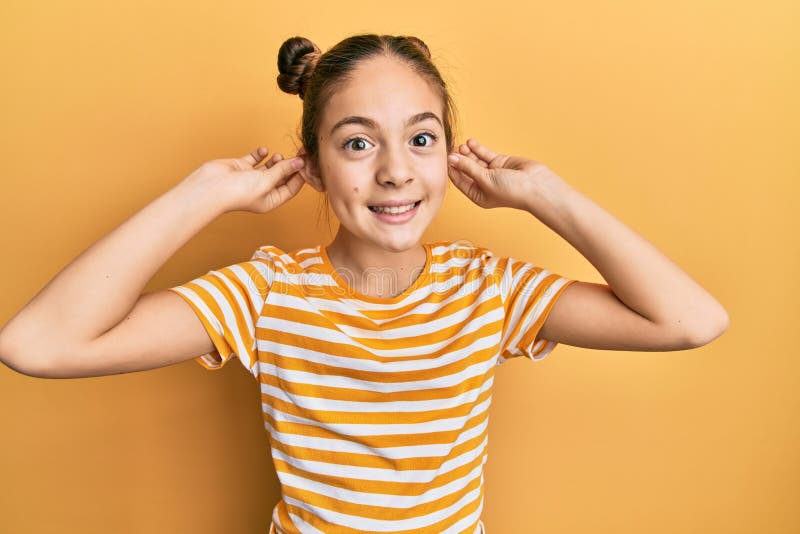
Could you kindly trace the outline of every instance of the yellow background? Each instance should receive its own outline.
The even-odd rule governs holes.
[[[407,2],[376,9],[372,2],[24,2],[16,0],[0,6],[2,146],[2,325],[75,256],[210,158],[242,156],[260,144],[293,155],[302,102],[276,86],[278,47],[290,35],[305,35],[325,50],[348,35],[364,32],[417,35],[429,45],[456,98],[461,125],[459,142],[472,135],[497,151],[538,159],[665,252],[728,308],[732,326],[721,338],[697,350],[662,353],[595,351],[561,345],[542,362],[512,361],[498,369],[492,409],[484,518],[488,533],[787,533],[800,531],[800,369],[796,344],[798,313],[799,43],[797,2],[662,1],[566,2]],[[215,373],[189,362],[148,372],[75,380],[33,379],[0,366],[0,531],[12,533],[264,533],[278,495],[253,377],[236,362]],[[171,258],[145,288],[148,292],[182,283],[213,269],[248,259],[255,247],[270,243],[289,249],[330,241],[324,223],[316,227],[319,194],[307,187],[288,204],[269,214],[230,213],[218,218]],[[464,239],[537,263],[572,278],[602,282],[596,270],[565,241],[525,212],[478,209],[451,185],[444,207],[425,240]]]

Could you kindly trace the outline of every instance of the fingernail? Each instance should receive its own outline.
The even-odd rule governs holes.
[[[448,159],[450,163],[454,163],[458,162],[459,158],[459,156],[455,154],[450,154],[448,157]]]
[[[298,169],[303,166],[304,162],[305,161],[301,158],[293,158],[291,162],[292,167],[296,169]]]

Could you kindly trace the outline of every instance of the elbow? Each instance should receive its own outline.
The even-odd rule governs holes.
[[[19,366],[16,362],[18,358],[15,357],[16,352],[10,345],[7,335],[2,335],[5,331],[3,328],[0,332],[0,362],[10,369],[17,372],[21,372]]]
[[[53,374],[52,368],[44,365],[38,365],[35,360],[20,358],[10,358],[4,355],[0,354],[0,360],[8,368],[20,374],[33,378],[57,378],[57,376]]]
[[[711,319],[707,316],[702,322],[702,327],[699,326],[692,331],[688,337],[691,348],[697,348],[709,344],[727,331],[730,325],[730,318],[727,312],[724,308],[720,307],[722,313],[719,313]]]
[[[36,372],[29,368],[22,366],[14,360],[4,355],[0,355],[0,361],[8,368],[20,374],[31,377],[39,377]]]
[[[7,334],[2,336],[4,331],[0,330],[0,362],[10,369],[20,374],[35,378],[48,378],[48,366],[43,364],[41,358],[35,358],[26,353],[13,344]]]

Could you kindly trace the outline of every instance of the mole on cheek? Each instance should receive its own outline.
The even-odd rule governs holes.
[[[354,193],[358,194],[359,190],[358,186],[357,188],[356,186],[353,191],[354,191]]]

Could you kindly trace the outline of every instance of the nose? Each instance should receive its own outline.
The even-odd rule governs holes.
[[[411,170],[412,167],[409,160],[409,153],[403,148],[397,147],[392,144],[386,147],[381,153],[378,158],[378,166],[376,170],[376,180],[382,185],[397,187],[407,182],[413,181]]]

